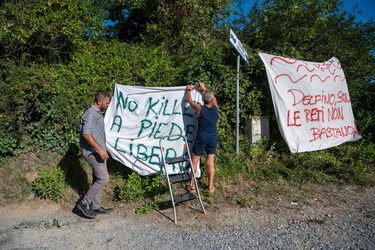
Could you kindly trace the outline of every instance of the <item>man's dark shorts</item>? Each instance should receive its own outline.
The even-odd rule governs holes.
[[[202,156],[204,153],[205,152],[208,154],[215,154],[216,152],[216,144],[208,144],[198,143],[196,142],[193,147],[192,151],[195,155]]]

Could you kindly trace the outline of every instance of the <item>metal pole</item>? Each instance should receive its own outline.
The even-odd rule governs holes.
[[[238,54],[237,61],[237,71],[236,88],[236,149],[237,157],[239,154],[239,77],[240,61],[240,57]]]

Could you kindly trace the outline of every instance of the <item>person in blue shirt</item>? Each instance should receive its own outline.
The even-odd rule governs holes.
[[[203,91],[202,94],[203,105],[195,103],[192,99],[191,92],[193,88],[192,85],[187,85],[186,88],[187,95],[186,96],[186,100],[195,111],[198,117],[198,128],[196,136],[194,145],[192,150],[193,154],[192,163],[195,174],[197,170],[197,165],[205,151],[207,154],[208,178],[208,190],[211,194],[215,191],[215,187],[213,186],[214,174],[215,170],[214,165],[214,159],[216,151],[217,135],[217,121],[219,117],[217,101],[212,91],[207,89],[204,84],[200,81],[198,90]],[[191,192],[195,191],[194,181],[192,179],[188,188]]]

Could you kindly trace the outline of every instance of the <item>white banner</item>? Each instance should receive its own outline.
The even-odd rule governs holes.
[[[361,138],[357,131],[354,118],[345,76],[340,63],[338,59],[332,58],[328,61],[320,63],[314,62],[309,62],[277,56],[261,53],[259,54],[265,65],[277,120],[281,134],[287,143],[292,153],[319,150],[336,146],[349,141],[354,141]]]
[[[148,87],[126,86],[116,84],[113,97],[104,117],[107,143],[107,149],[113,158],[143,176],[156,174],[160,171],[161,161],[161,155],[160,142],[162,136],[181,134],[187,137],[190,151],[196,134],[197,122],[196,113],[185,100],[185,86],[177,87]],[[182,156],[184,151],[184,142],[183,138],[174,136],[163,140],[161,146],[165,147],[166,157],[170,158]],[[181,163],[176,163],[167,167],[168,173],[176,173],[188,166]],[[201,94],[193,88],[192,95],[194,101],[201,103]]]

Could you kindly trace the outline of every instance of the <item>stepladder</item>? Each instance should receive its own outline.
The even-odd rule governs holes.
[[[160,173],[167,185],[173,209],[174,223],[177,223],[177,216],[176,205],[192,200],[197,199],[201,208],[203,214],[207,214],[206,213],[202,200],[199,189],[195,171],[193,169],[190,152],[187,139],[185,136],[178,134],[161,137],[159,143],[161,151],[161,169]],[[185,188],[183,187],[189,186],[190,181],[194,184],[195,189],[193,190]]]

